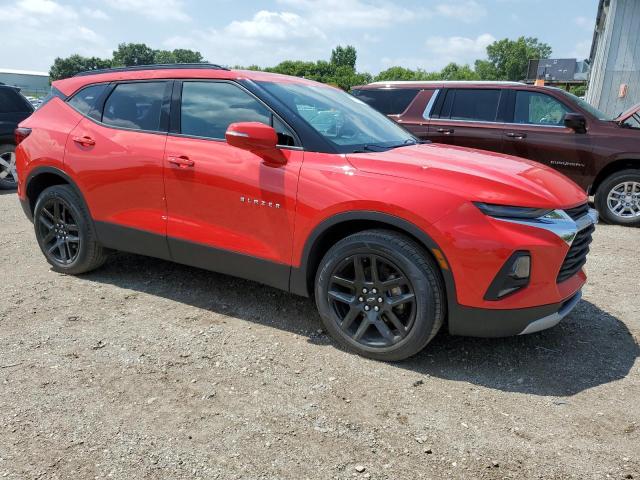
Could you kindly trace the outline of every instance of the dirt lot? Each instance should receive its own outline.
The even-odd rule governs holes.
[[[119,253],[97,272],[78,278],[52,273],[38,250],[30,223],[25,219],[14,193],[0,195],[2,292],[0,303],[0,477],[16,479],[55,478],[181,479],[334,478],[408,479],[415,478],[640,478],[640,306],[640,230],[599,226],[588,266],[590,281],[578,309],[556,328],[531,336],[492,340],[451,337],[442,332],[424,352],[410,361],[396,364],[376,363],[337,349],[322,331],[312,302],[253,283],[148,258]]]

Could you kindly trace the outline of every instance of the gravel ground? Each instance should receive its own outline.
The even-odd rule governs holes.
[[[2,292],[0,303],[0,477],[15,479],[58,478],[178,479],[339,478],[401,479],[428,478],[589,478],[640,479],[640,309],[638,305],[640,258],[640,230],[599,225],[587,269],[591,277],[578,308],[559,326],[535,335],[503,339],[470,339],[439,334],[424,352],[409,361],[393,364],[374,362],[339,350],[321,330],[313,302],[253,283],[145,257],[117,254],[100,270],[78,278],[50,272],[13,192],[0,195]]]

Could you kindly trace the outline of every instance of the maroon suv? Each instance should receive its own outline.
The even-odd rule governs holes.
[[[519,156],[547,164],[568,176],[595,198],[595,204],[602,218],[610,223],[640,226],[640,104],[612,119],[583,100],[561,89],[550,87],[539,87],[513,82],[389,82],[375,83],[353,88],[353,95],[395,120],[419,138],[436,142],[483,149]]]

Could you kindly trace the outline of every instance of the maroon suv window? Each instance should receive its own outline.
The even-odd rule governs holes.
[[[361,90],[353,90],[351,93],[359,99],[363,101],[385,115],[394,115],[403,113],[415,98],[420,91],[419,89],[379,89],[375,90],[363,89]]]
[[[485,121],[492,122],[496,121],[501,92],[499,89],[448,89],[438,118],[456,120],[479,121]]]

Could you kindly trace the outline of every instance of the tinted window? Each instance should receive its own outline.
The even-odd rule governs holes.
[[[105,103],[102,120],[105,124],[118,127],[151,131],[159,131],[160,115],[165,86],[165,82],[145,82],[141,83],[118,84]]]
[[[449,118],[453,120],[492,121],[496,120],[497,113],[500,97],[500,89],[458,89],[456,90],[449,90],[443,106],[441,118]]]
[[[0,113],[32,112],[33,108],[27,100],[23,98],[21,94],[12,88],[0,88]]]
[[[564,115],[569,109],[552,97],[548,95],[540,93],[527,91],[517,91],[516,96],[514,118],[514,123],[526,124],[549,125],[563,125]]]
[[[97,100],[107,87],[104,83],[100,85],[93,85],[84,88],[74,95],[68,102],[69,104],[82,113],[98,120],[100,115],[94,109]]]
[[[242,122],[260,122],[271,126],[271,112],[260,102],[237,86],[229,83],[219,82],[184,82],[182,93],[181,118],[181,133],[195,136],[219,139],[224,139],[226,130],[231,123]]]
[[[377,151],[417,143],[415,137],[386,117],[357,98],[336,88],[322,85],[291,82],[258,82],[262,87],[288,107],[291,111],[297,113],[298,119],[305,122],[334,146],[338,152],[343,153],[358,151]]]
[[[352,94],[385,115],[400,114],[406,110],[409,105],[416,97],[420,90],[418,89],[382,89],[378,90],[354,90]]]

